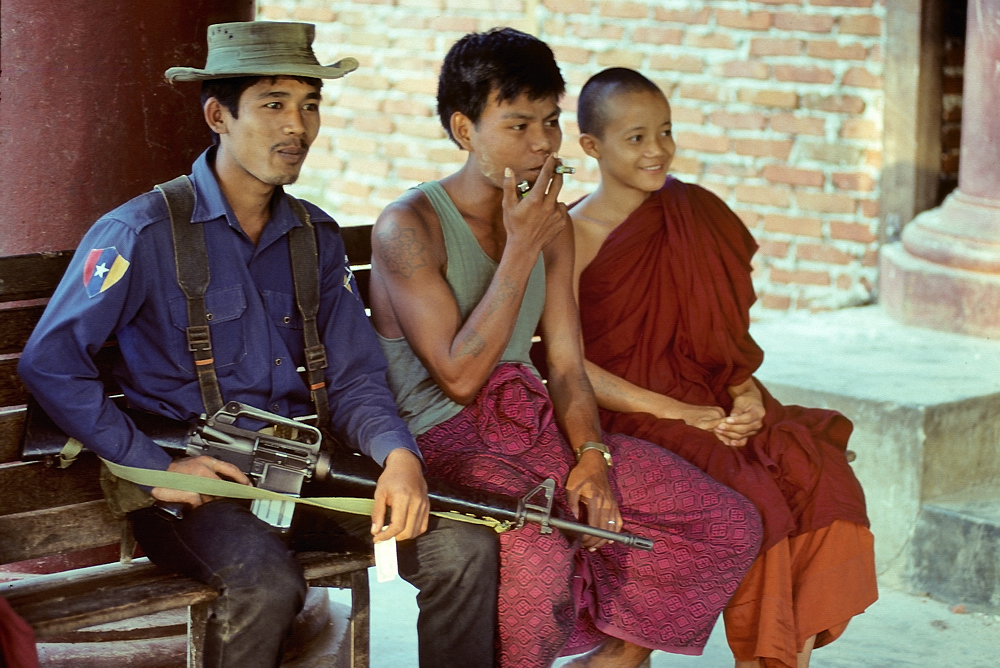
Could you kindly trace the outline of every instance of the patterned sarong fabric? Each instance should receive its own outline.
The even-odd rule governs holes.
[[[623,530],[654,539],[655,549],[648,553],[611,542],[593,553],[580,547],[579,539],[558,533],[542,535],[534,524],[502,534],[499,604],[499,666],[527,668],[549,666],[557,656],[586,651],[612,635],[647,647],[682,654],[700,654],[717,618],[757,554],[761,535],[759,519],[751,504],[673,454],[635,438],[609,434],[605,440],[615,461],[609,477],[624,520]],[[558,429],[544,385],[523,365],[501,364],[473,402],[455,416],[417,437],[430,475],[513,496],[522,496],[549,476],[559,483],[555,505],[568,514],[563,483],[576,460]]]

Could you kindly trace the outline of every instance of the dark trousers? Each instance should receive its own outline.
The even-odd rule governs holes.
[[[298,507],[290,536],[284,537],[251,514],[246,503],[222,498],[188,511],[181,521],[153,507],[130,513],[136,539],[152,562],[218,588],[219,594],[209,619],[205,650],[205,668],[270,668],[279,665],[284,645],[296,614],[301,610],[307,588],[293,550],[339,550],[370,547],[370,518]],[[498,564],[498,538],[491,528],[431,517],[429,530],[416,539],[398,543],[399,574],[418,589],[418,629],[420,666],[427,668],[480,668],[494,665]]]

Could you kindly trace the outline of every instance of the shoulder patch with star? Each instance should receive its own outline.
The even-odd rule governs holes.
[[[89,252],[83,270],[83,282],[89,297],[93,297],[107,290],[117,283],[125,274],[130,264],[126,259],[119,254],[115,247],[110,247],[101,249],[94,249]]]

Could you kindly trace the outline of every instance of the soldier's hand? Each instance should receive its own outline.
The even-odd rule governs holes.
[[[427,486],[422,473],[422,465],[418,457],[412,452],[404,448],[397,448],[390,452],[384,463],[384,470],[378,479],[374,496],[374,505],[371,530],[375,543],[394,537],[400,540],[414,538],[426,531],[429,517],[429,502],[427,494]],[[384,530],[387,507],[391,508],[391,523]]]
[[[213,479],[226,479],[249,486],[251,482],[243,472],[234,465],[208,456],[188,457],[175,460],[170,464],[167,470],[171,472],[175,472]],[[150,494],[157,500],[170,503],[183,503],[195,508],[213,499],[214,497],[162,487],[154,487]]]

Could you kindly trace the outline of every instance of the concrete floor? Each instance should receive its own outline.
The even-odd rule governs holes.
[[[864,614],[855,619],[840,640],[815,652],[812,663],[812,668],[904,668],[909,667],[1000,668],[1000,616],[973,612],[964,614],[952,613],[948,604],[924,597],[912,596],[883,587],[879,600]],[[372,568],[371,583],[372,615],[372,668],[417,668],[415,588],[400,580],[377,584]],[[655,652],[652,657],[652,668],[729,668],[733,664],[721,623],[716,626],[702,657],[687,657]]]

